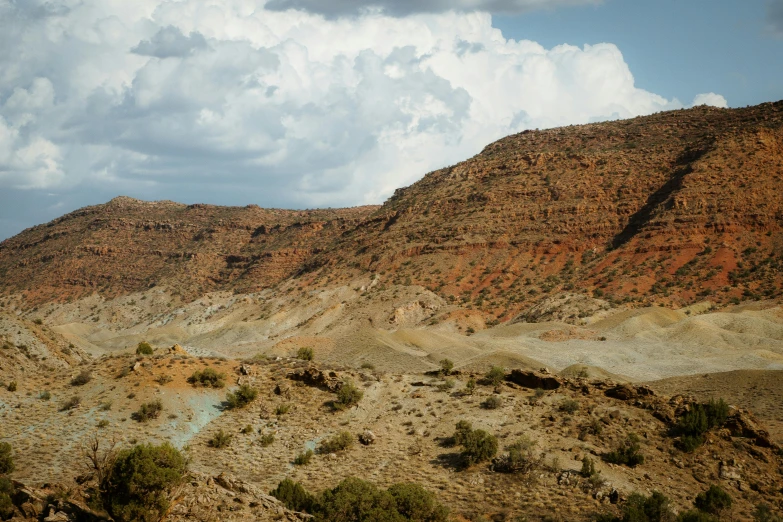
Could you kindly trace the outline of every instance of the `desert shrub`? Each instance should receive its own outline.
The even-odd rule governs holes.
[[[288,509],[299,512],[311,513],[317,500],[313,496],[308,493],[304,487],[300,484],[289,479],[283,479],[274,490],[270,491],[270,495],[281,501]]]
[[[472,376],[467,382],[464,389],[464,392],[469,395],[473,395],[473,394],[475,390],[476,382],[475,380]]]
[[[245,434],[251,434],[253,431],[252,425],[248,424],[241,430],[240,429],[240,433]]]
[[[721,426],[725,423],[729,410],[728,405],[722,398],[717,401],[713,400],[703,404],[693,404],[689,411],[680,417],[670,431],[671,435],[680,437],[676,444],[682,451],[692,452],[704,443],[704,434],[711,429]]]
[[[110,411],[112,406],[112,401],[106,401],[101,403],[100,402],[99,409],[101,411]]]
[[[51,393],[48,391],[44,391],[40,393],[38,397],[39,399],[45,401],[49,401],[51,398]]]
[[[448,518],[448,509],[438,503],[434,495],[418,484],[408,483],[401,483],[390,486],[388,492],[394,500],[395,506],[397,511],[405,520],[427,522],[445,522]]]
[[[218,388],[223,388],[225,385],[225,374],[218,372],[212,368],[208,367],[201,371],[197,370],[187,379],[187,382],[195,386]]]
[[[456,430],[453,439],[456,444],[464,447],[461,455],[466,465],[470,465],[492,459],[496,455],[498,448],[497,438],[483,430],[479,429],[473,430],[471,424],[466,421],[459,421],[456,426]]]
[[[278,416],[286,414],[290,411],[291,405],[289,404],[281,404],[276,407],[276,408],[275,412]]]
[[[710,514],[694,509],[682,512],[677,516],[676,522],[720,522],[718,518]]]
[[[141,521],[146,522],[159,521],[169,506],[168,493],[170,489],[182,482],[187,466],[187,460],[179,451],[168,443],[157,446],[142,444],[118,453],[109,473],[102,486],[105,507],[116,521]]]
[[[770,506],[762,503],[757,505],[753,513],[753,518],[754,522],[783,522],[783,517],[775,514]]]
[[[227,408],[230,409],[242,408],[246,406],[256,399],[258,394],[258,390],[246,384],[241,384],[235,393],[229,392],[226,398]]]
[[[13,459],[13,451],[12,447],[9,443],[5,442],[0,442],[0,475],[8,474],[14,471],[15,467]]]
[[[0,477],[0,520],[7,520],[13,517],[15,513],[14,505],[12,499],[14,492],[13,488],[9,480],[4,478]],[[9,492],[3,491],[5,484],[9,485]]]
[[[442,392],[447,392],[452,389],[453,389],[456,383],[454,379],[450,378],[446,378],[443,383],[441,383],[437,385],[437,389]]]
[[[523,438],[506,448],[508,452],[493,460],[492,468],[498,472],[527,474],[539,468],[542,462],[542,457],[535,457],[534,453],[535,443],[528,438]]]
[[[147,403],[143,403],[136,412],[131,415],[131,418],[139,422],[145,422],[149,420],[158,418],[163,409],[162,402],[158,399]]]
[[[570,399],[566,399],[561,402],[559,406],[559,410],[564,412],[568,414],[573,414],[579,410],[580,406],[579,402],[575,400]]]
[[[110,425],[109,420],[103,419],[97,423],[97,427],[100,428],[104,428]]]
[[[596,472],[594,460],[587,456],[584,456],[582,460],[582,467],[580,471],[580,475],[585,478],[589,478],[596,474]]]
[[[259,440],[259,444],[263,447],[267,447],[271,445],[274,441],[275,439],[274,435],[270,433],[270,434],[262,434]]]
[[[440,366],[440,372],[444,375],[450,375],[450,374],[454,367],[454,362],[447,358],[444,358],[439,362]]]
[[[81,371],[78,375],[73,378],[70,383],[73,386],[81,386],[87,384],[92,378],[91,372],[86,369]]]
[[[153,347],[149,343],[145,342],[140,342],[137,346],[135,354],[145,356],[153,355],[154,351]]]
[[[670,506],[670,500],[664,495],[656,491],[651,496],[647,497],[638,493],[632,493],[622,507],[620,516],[616,516],[609,514],[600,515],[595,518],[596,522],[669,522],[675,518]]]
[[[372,363],[368,362],[363,362],[360,367],[362,369],[374,370],[375,368],[375,367]]]
[[[16,392],[18,387],[18,385],[16,381],[11,381],[7,386],[7,390],[10,392]]]
[[[615,450],[604,455],[603,459],[607,462],[614,464],[623,465],[630,467],[634,467],[644,463],[644,457],[640,452],[641,449],[638,436],[632,433],[627,436],[627,437]]]
[[[321,443],[318,448],[318,453],[323,454],[335,453],[349,448],[353,443],[353,437],[349,431],[342,431]]]
[[[156,380],[156,382],[162,386],[170,382],[174,379],[170,376],[164,374],[159,376]]]
[[[78,396],[73,396],[62,404],[59,411],[68,411],[73,409],[77,407],[81,404],[81,398]]]
[[[303,452],[296,456],[293,463],[296,465],[306,465],[310,463],[314,454],[313,450],[308,450]]]
[[[485,400],[481,403],[481,407],[492,410],[498,408],[502,405],[503,401],[500,397],[496,395],[492,395]]]
[[[725,510],[731,507],[732,503],[732,499],[728,493],[719,486],[715,485],[711,485],[707,491],[698,494],[694,502],[695,507],[699,510],[703,512],[715,515],[719,515]]]
[[[208,442],[208,446],[219,449],[226,447],[229,445],[233,437],[231,434],[225,432],[221,429],[213,435],[213,436]]]
[[[351,407],[357,404],[363,397],[363,392],[357,388],[354,384],[348,381],[345,381],[338,391],[337,394],[337,398],[332,404],[333,408],[337,410],[343,410]]]
[[[402,522],[406,521],[429,522],[445,522],[448,518],[448,511],[436,501],[432,494],[415,484],[395,484],[387,490],[381,490],[372,483],[355,478],[346,478],[334,488],[323,492],[319,502],[314,508],[315,522]]]
[[[312,361],[314,358],[314,352],[312,348],[308,347],[300,347],[297,352],[297,358],[301,360],[308,361]]]
[[[505,372],[502,368],[497,366],[493,366],[488,372],[485,376],[487,383],[493,386],[499,386],[501,382],[505,379]]]

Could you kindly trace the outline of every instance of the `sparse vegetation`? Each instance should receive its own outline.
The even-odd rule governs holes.
[[[302,347],[298,349],[296,357],[301,360],[308,361],[313,361],[314,357],[314,352],[312,348],[308,347]]]
[[[45,401],[49,401],[51,398],[51,393],[48,391],[43,391],[39,394],[38,398],[41,400]]]
[[[221,429],[214,434],[212,438],[209,439],[208,444],[210,447],[218,449],[226,447],[230,444],[233,438],[233,435],[226,433]]]
[[[506,448],[507,452],[494,460],[492,466],[495,471],[510,473],[516,473],[527,474],[539,468],[543,460],[543,455],[536,457],[533,451],[536,445],[531,439],[525,437],[512,444]]]
[[[306,465],[310,463],[314,454],[313,450],[308,450],[297,455],[293,461],[294,465]]]
[[[485,400],[480,404],[483,408],[492,410],[499,408],[503,402],[500,396],[495,395],[491,395]]]
[[[335,453],[349,448],[354,443],[354,438],[349,431],[342,431],[332,437],[321,442],[318,448],[318,454],[324,454]]]
[[[12,392],[16,392],[18,387],[17,382],[18,381],[11,381],[7,386],[7,391]]]
[[[260,438],[259,439],[259,444],[263,447],[267,447],[274,443],[275,439],[274,434],[270,433],[266,434],[262,434]]]
[[[351,407],[359,403],[359,402],[363,397],[363,392],[356,387],[351,381],[345,381],[338,391],[336,400],[332,402],[333,409],[338,410],[343,410]]]
[[[73,396],[62,404],[59,411],[69,411],[73,409],[78,407],[81,403],[81,398],[78,396]]]
[[[630,467],[634,467],[644,463],[644,457],[639,450],[641,450],[639,438],[635,433],[630,433],[626,438],[615,450],[608,453],[603,456],[604,461],[614,464],[623,465]]]
[[[632,493],[622,507],[622,513],[620,517],[609,514],[600,515],[595,518],[596,522],[670,522],[674,520],[674,514],[670,506],[670,500],[664,495],[659,492],[655,491],[649,497],[636,493]]]
[[[300,512],[311,513],[317,501],[313,496],[308,493],[304,487],[300,484],[289,479],[283,479],[274,490],[270,491],[270,495],[281,501],[288,509]]]
[[[83,370],[72,379],[70,383],[73,386],[82,386],[86,384],[92,380],[92,374],[88,369]]]
[[[196,370],[187,380],[187,382],[195,386],[209,387],[214,388],[223,388],[225,385],[225,374],[218,372],[212,368],[208,367],[203,370]]]
[[[138,445],[131,449],[120,451],[111,466],[111,470],[102,485],[104,506],[114,519],[121,522],[132,521],[152,522],[160,519],[169,507],[168,492],[182,481],[187,469],[187,460],[179,451],[168,443],[157,446],[145,444]]]
[[[139,422],[146,422],[150,420],[158,418],[163,409],[163,406],[161,400],[157,399],[156,400],[144,403],[140,406],[138,410],[131,415],[131,418]]]
[[[10,474],[14,471],[15,467],[13,457],[13,448],[9,443],[5,442],[0,442],[0,475]]]
[[[149,343],[145,342],[140,342],[137,346],[135,353],[140,356],[149,356],[153,355],[154,351],[153,347]]]
[[[454,367],[454,362],[447,358],[445,358],[440,361],[440,372],[446,376],[450,375]]]
[[[483,430],[479,429],[474,430],[471,423],[466,421],[459,421],[456,426],[456,430],[453,436],[453,441],[458,445],[462,446],[463,450],[461,456],[464,462],[467,466],[492,459],[496,455],[498,448],[498,443],[496,437]]]
[[[694,502],[695,507],[700,511],[714,515],[719,516],[726,510],[730,508],[733,502],[731,496],[718,485],[711,485],[708,490],[698,494]]]
[[[291,405],[286,403],[287,404],[281,404],[276,407],[275,412],[276,415],[279,416],[286,414],[290,411],[291,407]]]
[[[258,390],[246,384],[241,384],[236,392],[229,392],[226,397],[226,407],[229,409],[243,408],[255,400],[258,395]]]
[[[670,431],[672,436],[680,436],[677,445],[683,452],[692,452],[703,444],[705,435],[709,430],[723,425],[728,417],[729,407],[723,399],[713,400],[703,404],[693,404],[689,411],[680,417]]]
[[[0,520],[7,520],[13,517],[15,512],[14,505],[11,498],[15,495],[15,489],[12,482],[7,478],[0,476]]]
[[[579,410],[580,406],[579,402],[575,400],[570,399],[566,399],[561,402],[559,406],[559,410],[564,412],[568,414],[574,414]]]
[[[505,378],[505,372],[502,367],[497,366],[493,366],[488,372],[485,376],[485,380],[486,380],[488,384],[497,387],[502,383]]]

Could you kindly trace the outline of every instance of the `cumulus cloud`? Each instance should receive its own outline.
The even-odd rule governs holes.
[[[600,4],[604,0],[333,0],[329,1],[317,0],[272,0],[267,3],[267,8],[271,10],[279,10],[296,9],[331,16],[365,14],[378,12],[394,16],[402,16],[414,13],[433,13],[449,11],[479,11],[508,14],[525,12],[536,9],[573,5]]]
[[[694,99],[692,105],[693,106],[707,105],[722,108],[727,108],[728,104],[727,100],[721,95],[720,95],[711,92],[709,93],[698,94]]]
[[[55,10],[48,1],[0,2],[0,98],[0,208],[21,191],[39,189],[58,194],[69,205],[93,203],[89,198],[121,193],[137,197],[272,206],[333,206],[381,202],[397,188],[409,184],[429,171],[471,157],[494,139],[523,130],[634,116],[684,106],[678,102],[638,88],[620,50],[613,44],[544,47],[534,42],[509,40],[493,27],[490,13],[449,11],[397,17],[375,11],[352,18],[329,18],[304,11],[267,9],[262,0],[61,0]],[[693,103],[726,104],[718,94],[699,95]],[[533,6],[541,0],[506,4]]]

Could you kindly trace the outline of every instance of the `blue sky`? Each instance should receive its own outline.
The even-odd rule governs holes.
[[[657,0],[147,0],[0,0],[0,240],[83,206],[101,203],[121,194],[142,199],[291,208],[335,207],[383,202],[396,188],[411,184],[430,171],[470,157],[498,138],[524,130],[635,116],[700,104],[736,107],[783,99],[783,0]]]
[[[603,4],[541,10],[516,16],[496,15],[492,23],[509,38],[534,40],[548,47],[565,42],[577,45],[610,41],[618,46],[635,77],[638,86],[664,96],[688,100],[697,93],[711,91],[724,95],[730,107],[739,107],[783,99],[783,21],[779,22],[779,33],[775,34],[770,18],[772,2],[760,0],[658,0],[654,2],[634,0],[609,0]]]

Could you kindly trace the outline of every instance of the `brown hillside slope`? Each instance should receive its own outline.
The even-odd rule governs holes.
[[[145,202],[120,196],[105,204],[81,209],[44,225],[34,227],[0,244],[0,287],[6,292],[27,291],[28,304],[82,297],[97,292],[108,297],[146,289],[157,284],[165,284],[186,298],[231,286],[247,291],[273,286],[296,272],[305,260],[330,244],[334,237],[351,228],[375,207],[362,207],[350,209],[299,211],[238,207],[221,207],[209,205],[186,205],[170,202]]]
[[[744,109],[728,110],[702,107],[621,121],[522,133],[498,141],[468,161],[427,175],[423,180],[398,192],[366,222],[340,238],[337,248],[321,253],[311,267],[353,265],[382,274],[394,274],[393,282],[419,284],[505,320],[531,308],[547,296],[581,289],[610,299],[680,305],[699,300],[721,301],[779,295],[783,210],[780,196],[783,184],[783,101]]]
[[[295,275],[300,289],[328,286],[368,272],[378,274],[380,286],[420,284],[459,304],[479,310],[491,321],[513,319],[547,307],[552,298],[559,297],[558,308],[574,310],[559,319],[573,320],[590,308],[591,295],[613,302],[657,303],[678,306],[701,300],[718,301],[779,296],[781,287],[783,156],[783,101],[742,109],[697,108],[620,121],[521,133],[496,142],[468,161],[428,174],[420,182],[399,191],[382,207],[304,212],[138,202],[124,198],[69,214],[47,225],[36,227],[0,244],[0,287],[4,293],[27,291],[27,303],[92,293],[116,295],[162,284],[189,296],[220,288],[244,291],[270,287]],[[582,303],[569,308],[568,301],[578,298]]]

